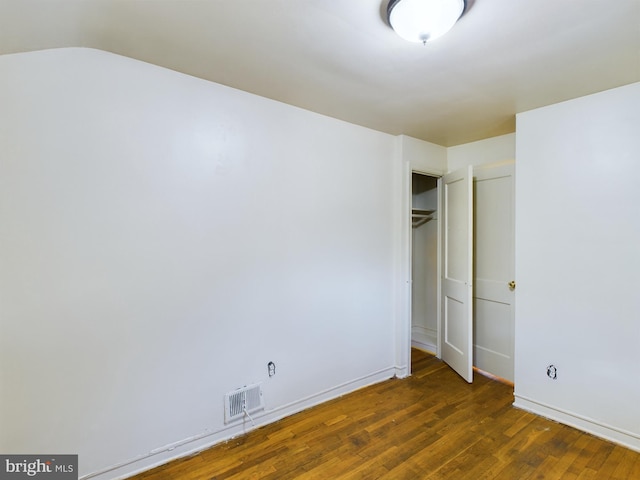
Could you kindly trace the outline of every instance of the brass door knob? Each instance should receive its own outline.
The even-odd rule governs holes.
[[[515,290],[516,286],[516,282],[513,280],[508,283],[508,285],[510,290]]]

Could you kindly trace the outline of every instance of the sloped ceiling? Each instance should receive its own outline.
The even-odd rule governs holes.
[[[450,33],[426,46],[408,43],[396,36],[386,23],[386,0],[0,0],[0,54],[5,54],[60,47],[76,46],[102,49],[217,82],[391,134],[405,134],[447,147],[515,131],[515,113],[631,83],[640,81],[640,0],[470,0],[464,15]]]

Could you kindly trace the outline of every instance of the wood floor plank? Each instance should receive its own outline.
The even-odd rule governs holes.
[[[413,349],[412,354],[412,376],[402,380],[392,379],[325,403],[194,455],[135,476],[133,480],[288,480],[364,480],[479,480],[530,480],[640,479],[640,454],[574,429],[512,407],[513,388],[481,375],[475,375],[474,384],[468,384],[443,363],[431,355]]]
[[[630,450],[624,449],[623,456],[615,467],[612,476],[615,479],[626,480],[630,478],[640,478],[640,457]]]

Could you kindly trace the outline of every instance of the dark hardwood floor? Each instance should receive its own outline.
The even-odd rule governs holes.
[[[392,480],[441,479],[468,480],[489,479],[521,480],[532,479],[640,479],[640,454],[592,436],[512,407],[513,388],[477,374],[472,385],[467,384],[443,363],[430,355],[413,350],[413,376],[403,380],[394,379],[366,388],[292,416],[187,458],[176,461],[134,477],[139,480],[180,479],[323,479],[385,479]]]

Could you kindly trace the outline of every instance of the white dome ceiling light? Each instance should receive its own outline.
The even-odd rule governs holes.
[[[466,5],[466,0],[390,0],[387,10],[389,24],[398,35],[407,41],[425,44],[447,33],[455,24],[464,12]]]

